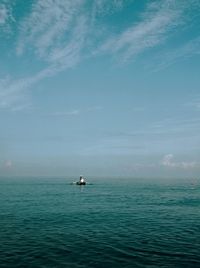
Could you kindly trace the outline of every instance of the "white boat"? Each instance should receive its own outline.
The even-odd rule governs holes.
[[[76,182],[77,185],[86,185],[86,182],[83,176],[81,174],[79,181]]]

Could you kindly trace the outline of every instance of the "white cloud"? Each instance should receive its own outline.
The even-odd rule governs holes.
[[[87,16],[82,12],[82,8],[85,1],[79,0],[38,0],[33,4],[31,13],[21,22],[19,32],[19,38],[17,48],[17,53],[20,57],[29,50],[34,54],[34,59],[39,62],[42,62],[45,67],[36,73],[27,77],[16,79],[6,78],[0,80],[0,108],[11,108],[14,110],[18,108],[27,107],[29,94],[27,90],[39,82],[47,77],[50,77],[68,68],[75,66],[82,58],[81,52],[84,47],[84,44],[87,32]],[[0,22],[7,19],[2,15]],[[5,10],[3,14],[7,12]]]
[[[200,129],[200,120],[197,116],[196,118],[194,117],[193,119],[184,117],[181,116],[181,117],[174,118],[176,117],[167,118],[163,118],[162,121],[158,121],[154,123],[150,126],[150,132],[147,133],[157,134],[160,135],[165,134],[169,135],[170,134],[185,134],[192,131],[193,133],[197,133]]]
[[[49,65],[34,76],[42,79],[49,76],[52,76],[61,71],[67,68],[73,67],[75,65],[81,60],[81,51],[84,46],[85,37],[87,32],[87,17],[80,11],[85,1],[77,0],[69,0],[65,1],[61,0],[39,0],[34,5],[31,13],[21,24],[21,30],[17,48],[17,52],[19,55],[24,54],[27,48],[31,48],[38,59],[42,60],[45,63]]]
[[[8,11],[5,5],[0,5],[0,26],[5,24],[8,18]]]
[[[52,116],[62,117],[69,116],[75,116],[79,115],[81,111],[77,109],[72,110],[67,112],[55,112],[48,115]]]
[[[5,161],[3,166],[5,167],[3,168],[10,169],[12,166],[12,161],[11,160],[7,160]]]
[[[169,51],[165,52],[163,50],[162,54],[158,54],[154,60],[153,61],[153,69],[151,64],[149,67],[154,71],[159,71],[168,67],[174,64],[178,61],[182,61],[192,57],[196,55],[197,56],[199,55],[200,57],[200,38],[198,37],[196,38]]]
[[[200,8],[200,4],[198,0],[194,0],[188,1],[184,0],[180,2],[176,0],[166,0],[156,1],[150,1],[145,10],[142,14],[140,22],[134,24],[123,31],[110,37],[103,43],[97,53],[111,53],[121,60],[119,61],[125,62],[151,49],[156,48],[164,44],[166,40],[170,38],[176,34],[179,25],[183,28],[189,28],[192,23],[190,20],[189,10],[195,10]],[[158,69],[166,66],[183,57],[187,57],[199,53],[199,38],[191,41],[180,48],[171,52],[162,59],[162,57],[158,57]]]
[[[175,168],[189,169],[197,167],[198,163],[194,161],[192,162],[178,162],[174,161],[174,155],[172,154],[168,154],[164,156],[162,160],[161,165],[166,166],[164,167]]]
[[[181,14],[180,10],[174,7],[174,1],[161,1],[159,2],[154,2],[149,5],[144,13],[143,13],[141,22],[133,25],[120,34],[109,39],[104,43],[100,49],[103,52],[110,52],[114,54],[119,53],[124,61],[143,52],[148,49],[152,48],[159,45],[165,41],[168,36],[170,32],[179,22],[178,20]]]
[[[98,14],[104,14],[112,12],[118,10],[122,9],[125,4],[126,4],[127,0],[109,0],[111,1],[103,0],[95,0],[93,6],[93,14],[94,16]],[[129,1],[130,3],[130,0]]]
[[[29,101],[29,96],[27,93],[27,89],[32,86],[36,83],[40,81],[43,77],[41,73],[38,74],[32,77],[29,77],[16,80],[13,80],[9,77],[0,80],[0,108],[5,108],[5,109],[9,108],[16,109],[20,106],[24,106],[24,108],[28,105]]]
[[[190,4],[185,0],[180,4],[175,0],[150,1],[142,15],[139,22],[132,25],[120,33],[109,37],[105,40],[104,34],[97,37],[99,32],[106,26],[98,21],[99,16],[109,14],[117,10],[121,10],[128,1],[116,0],[111,1],[99,0],[89,3],[85,0],[38,0],[33,2],[30,13],[21,21],[17,32],[19,33],[16,51],[19,57],[23,57],[28,53],[39,66],[43,66],[40,71],[27,77],[15,79],[7,79],[0,80],[0,107],[18,109],[14,106],[22,107],[26,107],[28,102],[29,94],[27,89],[31,88],[39,82],[47,77],[53,76],[60,72],[77,65],[81,60],[96,55],[96,47],[99,47],[98,52],[113,54],[118,56],[125,61],[144,52],[149,49],[161,45],[170,36],[173,29],[178,25],[182,23],[183,12]],[[181,58],[183,54],[189,54],[191,50],[198,50],[199,40],[196,40],[196,43],[192,43],[185,48],[183,52],[176,53],[167,56],[170,63],[172,58]],[[0,7],[0,25],[5,23],[11,19],[11,9],[3,3]],[[197,6],[198,1],[192,0],[189,3]]]
[[[185,106],[187,106],[191,108],[195,111],[200,111],[200,96],[196,96],[194,99],[186,103],[185,102]]]
[[[22,97],[21,90],[23,87],[23,83],[13,84],[11,78],[7,77],[5,79],[1,79],[0,82],[0,108],[9,108],[13,104],[19,101]]]
[[[60,117],[71,116],[76,116],[82,114],[84,114],[86,112],[88,113],[98,111],[103,109],[102,106],[94,106],[83,110],[79,109],[75,109],[70,111],[63,111],[55,112],[48,114],[51,116],[56,116]]]
[[[63,51],[64,47],[62,45],[63,43],[70,44],[70,40],[74,33],[74,30],[80,22],[80,17],[81,7],[84,3],[84,1],[78,0],[65,0],[67,1],[59,0],[37,0],[33,5],[31,14],[26,18],[22,22],[20,28],[20,37],[18,42],[17,51],[18,54],[22,54],[29,48],[33,49],[35,54],[40,58],[46,61],[52,61],[52,54],[59,50]],[[83,24],[83,20],[81,23]]]
[[[24,106],[24,108],[28,105],[29,101],[29,95],[27,90],[45,78],[51,76],[57,72],[58,71],[56,67],[52,65],[48,67],[29,77],[21,78],[17,79],[13,79],[8,76],[4,79],[0,79],[0,108],[10,108],[14,109],[18,107],[19,106]]]
[[[162,161],[162,165],[167,166],[174,166],[174,162],[173,164],[172,161],[174,157],[172,154],[167,154],[169,155],[165,155]]]
[[[2,0],[2,2],[0,4],[0,32],[3,32],[7,34],[6,38],[8,37],[11,32],[11,23],[15,21],[13,16],[12,13],[12,5],[13,3]]]

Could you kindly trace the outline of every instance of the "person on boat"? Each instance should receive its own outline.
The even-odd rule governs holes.
[[[84,183],[85,182],[83,176],[80,176],[80,183]]]

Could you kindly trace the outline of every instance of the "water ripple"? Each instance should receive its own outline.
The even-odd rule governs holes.
[[[38,183],[34,181],[24,182],[15,180],[14,183],[0,183],[0,200],[1,204],[0,215],[0,267],[40,267],[100,268],[121,267],[174,267],[178,268],[187,267],[195,268],[200,267],[200,219],[199,215],[200,201],[200,189],[191,190],[181,185],[179,186],[156,184],[141,184],[132,182],[126,183],[108,181],[94,184],[82,189],[60,180],[56,183],[48,180]]]

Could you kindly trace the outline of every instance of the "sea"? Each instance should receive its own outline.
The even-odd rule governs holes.
[[[109,178],[88,178],[88,185],[82,186],[70,184],[75,180],[70,178],[0,178],[0,267],[28,268],[57,267],[82,268],[110,268],[141,267],[200,268],[200,181],[189,179],[180,180],[165,179]]]

